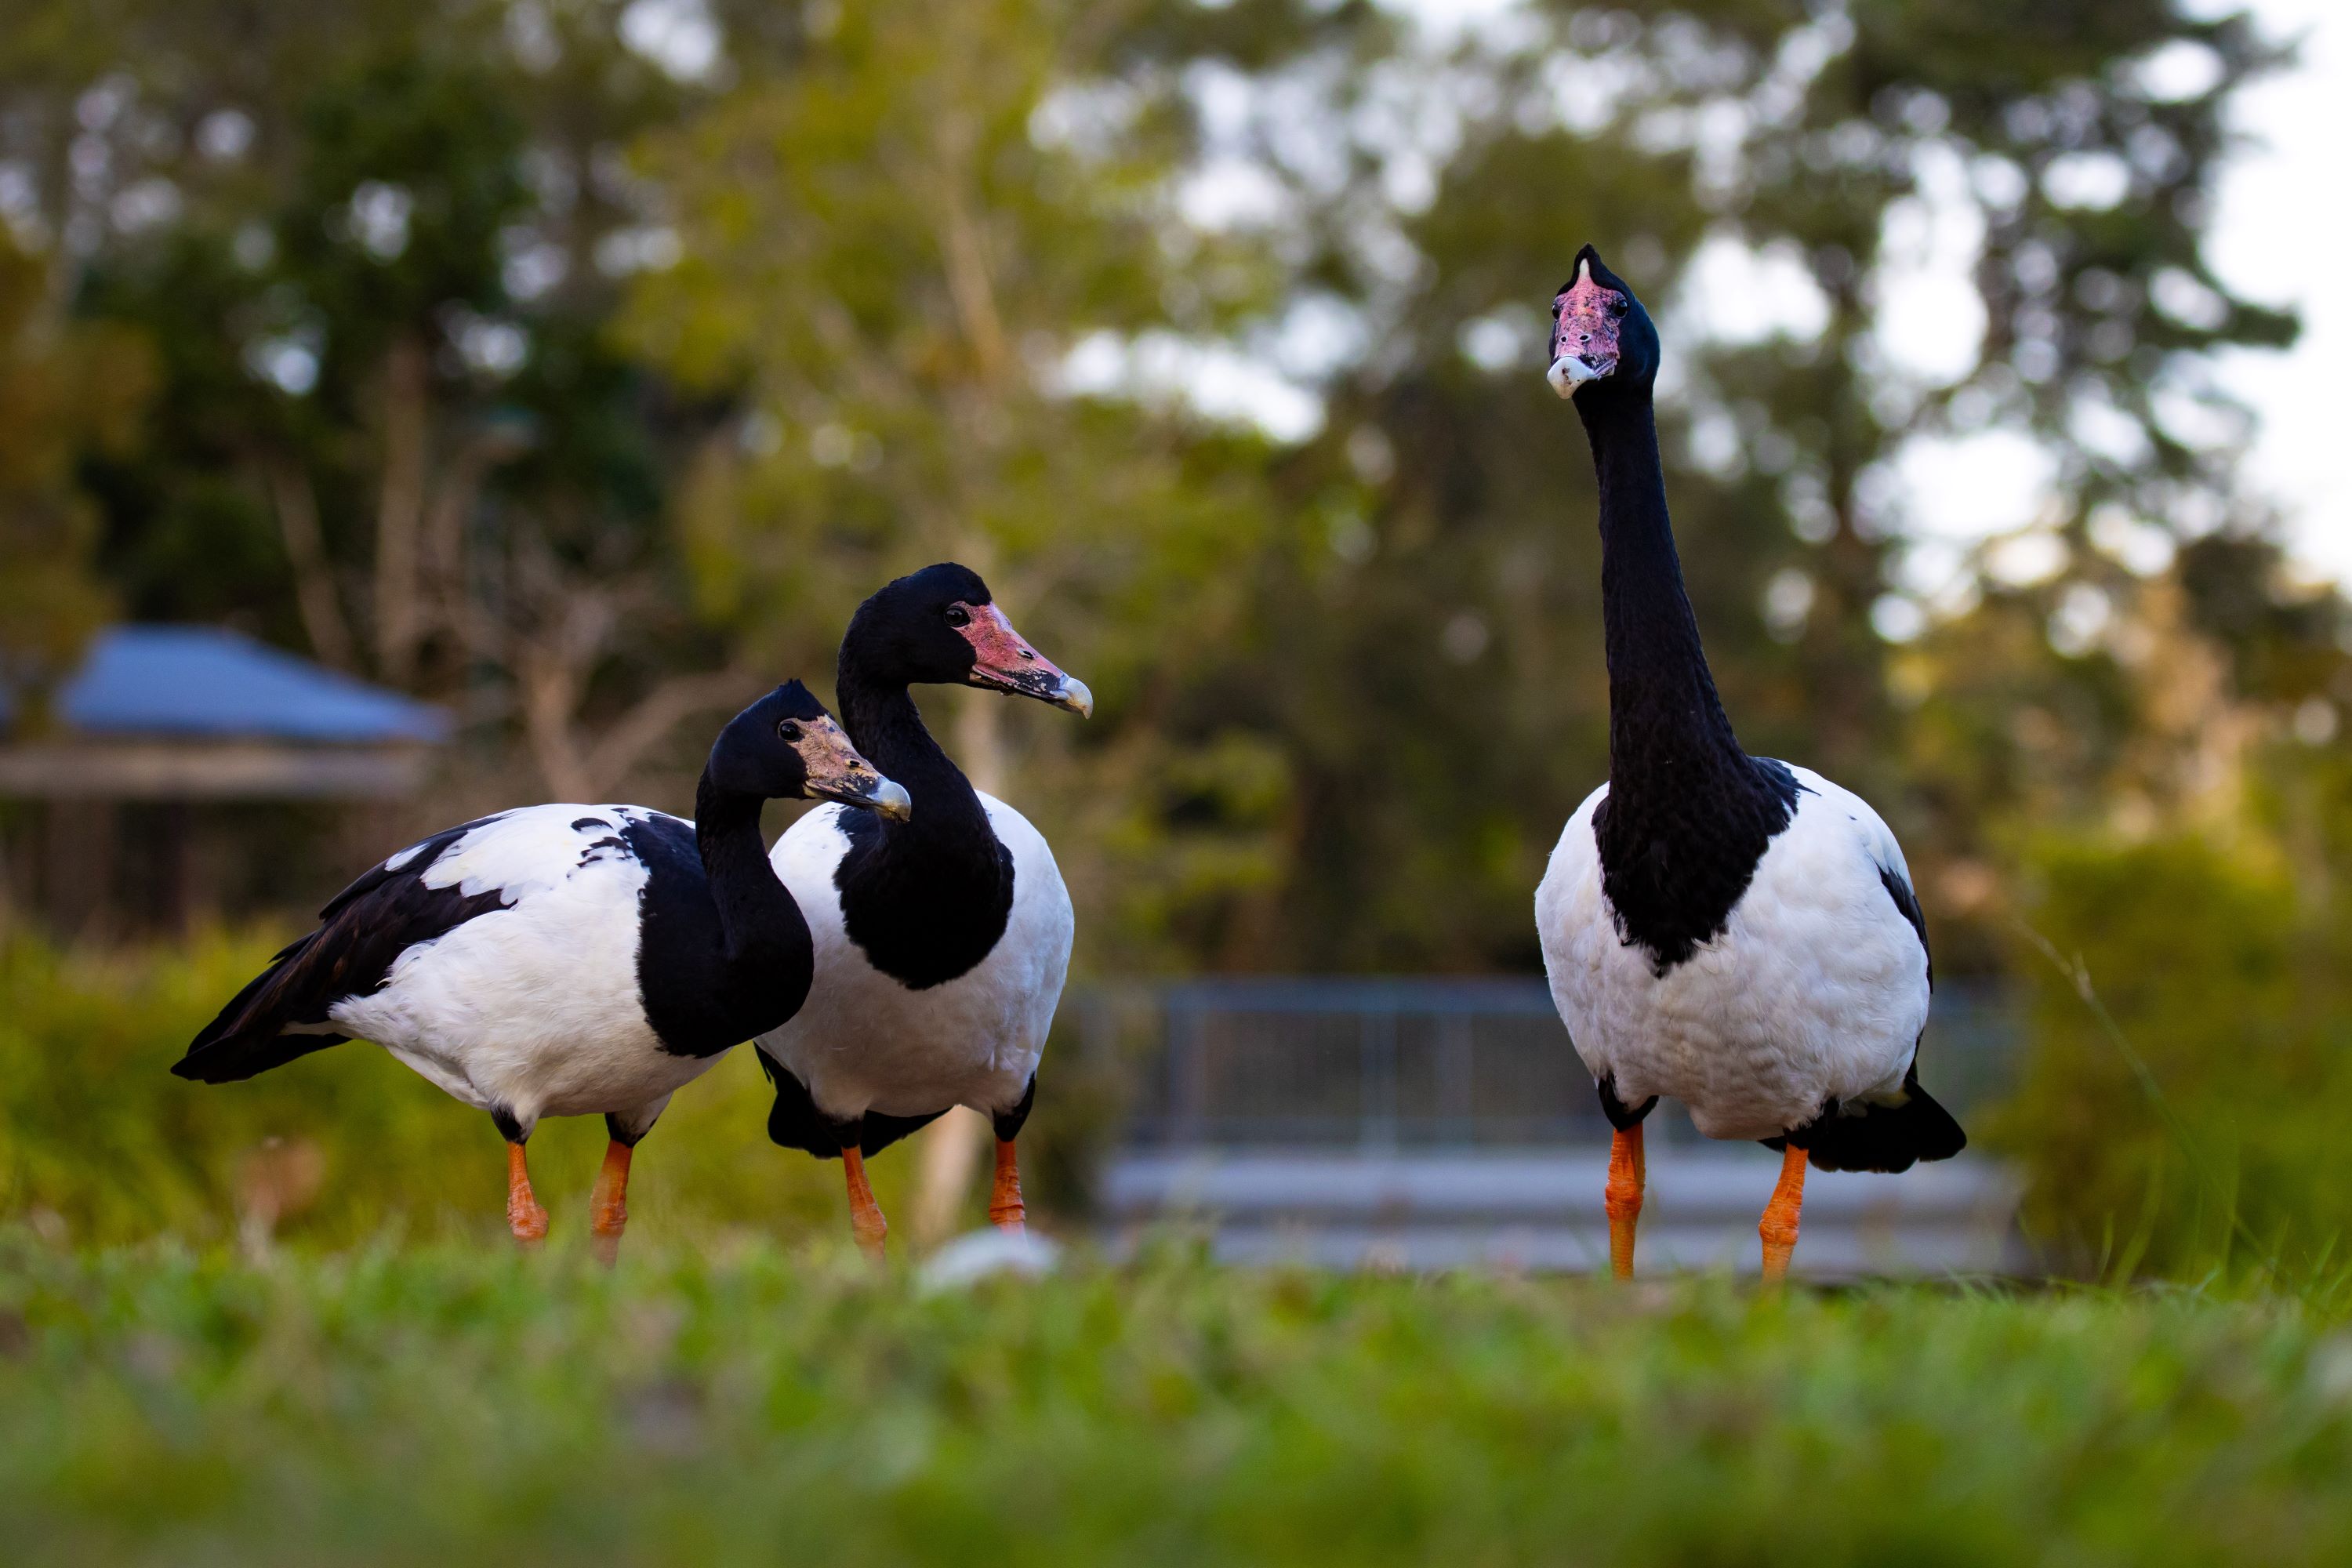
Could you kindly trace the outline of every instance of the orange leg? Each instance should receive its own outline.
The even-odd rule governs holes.
[[[542,1241],[548,1232],[549,1219],[546,1211],[535,1199],[528,1175],[524,1145],[519,1142],[509,1142],[509,1185],[508,1216],[511,1232],[518,1242],[529,1247]]]
[[[1797,1237],[1807,1164],[1807,1153],[1792,1144],[1785,1148],[1782,1170],[1773,1194],[1765,1210],[1759,1224],[1763,1258],[1763,1279],[1769,1285],[1784,1280]]]
[[[860,1147],[849,1144],[842,1152],[852,1215],[853,1232],[862,1250],[876,1262],[884,1260],[887,1224],[875,1199],[866,1173]]]
[[[608,1142],[607,1152],[591,1194],[592,1245],[598,1259],[608,1267],[616,1262],[620,1243],[627,1220],[625,1194],[633,1152],[632,1146],[614,1140]]]
[[[1643,1133],[1641,1123],[1614,1132],[1605,1193],[1605,1206],[1610,1225],[1612,1272],[1618,1280],[1633,1278],[1636,1224],[1643,1206],[1645,1180]]]
[[[996,1144],[993,1184],[989,1211],[990,1221],[1001,1229],[1017,1233],[1024,1230],[1025,1209],[1021,1190],[1014,1141],[1002,1138]]]

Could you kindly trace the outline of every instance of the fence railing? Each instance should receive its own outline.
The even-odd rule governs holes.
[[[1610,1131],[1542,981],[1513,978],[1234,978],[1096,985],[1071,997],[1090,1056],[1129,1063],[1134,1091],[1121,1142],[1129,1148],[1312,1146],[1368,1151],[1604,1143]],[[2018,1033],[2011,1009],[1995,987],[1949,984],[1937,990],[1922,1060],[1922,1079],[1940,1100],[1962,1114],[2002,1094],[2015,1071]],[[1678,1110],[1664,1107],[1652,1123],[1656,1135],[1675,1141],[1697,1137]]]

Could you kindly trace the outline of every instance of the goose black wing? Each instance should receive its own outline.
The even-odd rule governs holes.
[[[400,852],[365,872],[322,907],[320,928],[286,947],[198,1034],[172,1072],[185,1079],[214,1083],[241,1080],[347,1039],[329,1018],[330,1008],[346,998],[369,994],[380,985],[400,952],[511,902],[501,889],[467,895],[459,886],[428,887],[424,875],[459,838],[499,818],[491,816],[446,829]]]
[[[1934,984],[1932,953],[1924,920],[1924,913],[1912,885],[1904,872],[1879,863],[1878,869],[1880,878],[1897,910],[1914,929],[1927,961],[1927,978],[1931,992]]]

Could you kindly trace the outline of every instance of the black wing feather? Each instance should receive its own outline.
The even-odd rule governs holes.
[[[321,1026],[335,1003],[376,990],[400,953],[418,942],[434,939],[478,915],[509,906],[502,889],[467,896],[458,887],[428,888],[423,875],[459,837],[496,818],[485,817],[445,830],[413,847],[395,870],[388,861],[371,868],[324,906],[320,928],[282,950],[264,971],[246,985],[196,1037],[172,1071],[184,1079],[216,1083],[245,1079],[350,1037]]]
[[[1897,910],[1913,928],[1927,958],[1927,975],[1931,991],[1933,986],[1933,962],[1922,908],[1912,887],[1906,879],[1894,870],[1882,865],[1878,868],[1881,880]]]
[[[782,1147],[797,1149],[822,1159],[838,1159],[847,1143],[856,1142],[866,1158],[933,1121],[950,1108],[918,1116],[899,1117],[871,1111],[850,1122],[837,1122],[820,1111],[804,1082],[762,1050],[753,1052],[777,1092],[767,1127],[772,1142]]]
[[[1908,1170],[1916,1162],[1947,1160],[1965,1150],[1968,1137],[1955,1117],[1919,1085],[1916,1059],[1906,1073],[1901,1102],[1890,1104],[1863,1103],[1846,1112],[1833,1100],[1814,1121],[1779,1138],[1760,1141],[1775,1150],[1792,1144],[1806,1151],[1811,1166],[1827,1171],[1854,1171],[1895,1173]]]

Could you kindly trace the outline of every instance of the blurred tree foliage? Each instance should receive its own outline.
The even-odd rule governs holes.
[[[2058,1260],[2116,1270],[2196,1273],[2225,1263],[2294,1280],[2335,1276],[2352,1222],[2352,1186],[2337,1152],[2352,1089],[2351,920],[2352,775],[2340,757],[2300,748],[2265,759],[2264,782],[2235,831],[2172,831],[2136,842],[2040,837],[2026,854],[2026,931],[2015,952],[2036,1042],[2020,1093],[1987,1130],[1992,1145],[2019,1158],[2032,1174],[2028,1222]],[[2080,994],[2085,984],[2115,1023],[2120,1044]]]
[[[1483,967],[1532,964],[1527,897],[1560,822],[1606,768],[1592,499],[1580,430],[1537,379],[1546,300],[1579,243],[1595,240],[1663,315],[1670,490],[1718,674],[1752,746],[1815,762],[1874,796],[1906,836],[1953,974],[2000,968],[2021,824],[2137,835],[2229,818],[2273,738],[2329,736],[2347,689],[2336,595],[2295,583],[2231,467],[2243,423],[2210,380],[2212,350],[2286,342],[2292,320],[2232,296],[2200,252],[2232,96],[2283,58],[2245,20],[2140,0],[2068,7],[1949,0],[1706,0],[1641,10],[1532,3],[1473,24],[1362,4],[1020,3],[777,6],[717,0],[376,0],[310,12],[216,0],[26,0],[0,52],[0,214],[79,324],[142,340],[159,372],[136,442],[72,438],[100,580],[134,615],[225,619],[460,707],[471,743],[453,795],[682,793],[709,714],[769,678],[823,673],[847,608],[881,577],[950,554],[981,566],[1020,623],[1102,697],[1091,726],[960,693],[936,699],[972,770],[1047,819],[1084,908],[1082,966]],[[2049,464],[2047,496],[1974,554],[1917,528],[1921,451],[2004,439]],[[1920,349],[1921,310],[1951,328]]]
[[[955,750],[982,788],[1006,790],[1016,740],[1031,806],[1047,809],[1081,897],[1135,933],[1164,929],[1171,904],[1249,894],[1275,875],[1265,828],[1285,795],[1279,742],[1220,715],[1176,736],[1166,722],[1235,633],[1255,563],[1279,533],[1265,441],[1131,400],[1069,395],[1066,365],[1075,352],[1168,326],[1218,335],[1275,307],[1284,271],[1261,241],[1189,228],[1173,201],[1192,146],[1179,82],[1163,71],[1111,75],[1129,40],[1118,12],[1068,5],[942,0],[828,13],[789,58],[748,58],[709,110],[648,142],[640,168],[674,205],[682,259],[642,282],[626,322],[630,342],[691,387],[721,396],[739,413],[700,452],[678,509],[698,605],[776,668],[824,669],[844,612],[885,578],[935,559],[960,559],[982,571],[1016,623],[1095,687],[1101,717],[1079,737],[1066,721],[961,692],[933,699],[955,713]],[[1193,829],[1172,808],[1196,789],[1218,802],[1214,821]]]
[[[649,192],[626,170],[626,142],[684,111],[686,89],[621,40],[618,6],[366,3],[328,9],[125,2],[100,7],[34,4],[0,54],[11,224],[22,240],[66,258],[78,313],[139,331],[164,372],[145,441],[85,473],[108,518],[100,562],[135,616],[231,620],[396,685],[459,703],[497,761],[514,740],[545,791],[603,794],[690,712],[729,703],[756,679],[730,668],[725,639],[698,626],[676,590],[664,513],[667,477],[701,422],[611,343],[605,328],[631,273],[667,257]]]
[[[51,268],[0,231],[0,692],[24,707],[26,721],[37,729],[50,685],[72,666],[87,637],[111,610],[107,586],[91,571],[97,509],[74,482],[76,460],[86,451],[119,449],[130,441],[151,380],[144,342],[116,327],[64,321],[57,303]]]
[[[883,6],[734,0],[16,0],[0,47],[0,660],[36,687],[103,614],[225,621],[457,707],[467,742],[432,818],[548,794],[683,799],[711,718],[770,679],[824,673],[848,609],[883,577],[951,554],[986,571],[1015,619],[1099,694],[1091,725],[961,692],[934,698],[967,764],[1046,826],[1081,903],[1080,968],[1532,968],[1528,897],[1559,824],[1606,771],[1594,505],[1580,429],[1539,382],[1546,302],[1579,244],[1595,241],[1661,316],[1668,488],[1717,675],[1751,747],[1812,762],[1872,796],[1906,839],[1947,975],[2028,973],[2046,1043],[2002,1138],[2035,1170],[2046,1233],[2087,1247],[2121,1214],[2169,1261],[2209,1254],[2218,1213],[2320,1240],[2346,1205],[2308,1176],[2343,1096],[2336,940],[2350,826],[2339,723],[2352,689],[2342,596],[2298,577],[2234,466],[2247,420],[2214,383],[2215,351],[2287,342],[2293,320],[2233,295],[2202,254],[2234,98],[2284,58],[2243,16],[2154,0],[1704,0],[1636,8],[1535,0],[1475,19],[1357,0],[907,0]],[[9,961],[21,1060],[182,1016],[28,948]],[[2021,918],[2084,957],[2236,1195],[2193,1180],[2081,1005],[2015,934]],[[1938,505],[2023,459],[2048,480],[1979,546],[1925,528]],[[100,1113],[53,1074],[23,1073],[12,1116],[45,1135]],[[127,1183],[167,1209],[260,1124],[185,1131],[203,1173]],[[266,1111],[279,1131],[316,1110],[307,1079]],[[127,1172],[155,1159],[113,1121]]]
[[[1534,963],[1524,903],[1562,816],[1606,770],[1592,494],[1580,430],[1533,385],[1548,293],[1578,242],[1592,238],[1665,314],[1667,477],[1693,594],[1729,705],[1756,750],[1806,758],[1873,796],[1906,837],[1934,915],[1982,913],[1974,875],[2010,805],[1926,765],[1911,729],[1926,691],[1893,679],[1897,648],[1926,623],[1971,649],[1957,677],[2094,692],[2110,665],[2044,632],[2068,592],[2120,593],[2134,581],[2098,542],[2146,531],[2162,541],[2236,525],[2230,426],[2198,357],[2219,342],[2284,342],[2292,323],[2229,297],[2198,252],[2229,94],[2277,60],[2241,19],[2188,23],[2159,4],[2073,7],[1927,3],[1843,5],[1700,5],[1654,12],[1538,6],[1433,58],[1297,61],[1277,89],[1237,97],[1229,140],[1286,177],[1283,212],[1305,216],[1299,289],[1354,336],[1323,433],[1291,468],[1360,479],[1361,501],[1328,516],[1330,555],[1269,577],[1258,626],[1279,642],[1286,679],[1266,686],[1300,775],[1302,844],[1279,927],[1318,964]],[[1905,458],[1914,441],[2023,431],[2055,461],[2051,513],[2012,521],[2051,548],[2021,636],[2002,639],[1969,606],[2000,594],[1983,566],[1906,532]],[[1906,358],[1888,310],[1938,231],[1976,239],[1971,289],[1934,304],[1980,331],[1963,361],[1927,367]],[[2084,775],[2056,809],[2095,816],[2106,778]],[[1948,947],[1953,974],[1997,962],[1975,932]],[[1303,133],[1302,97],[1345,136]],[[1410,725],[1358,723],[1372,710],[1413,715]]]
[[[0,1215],[83,1243],[117,1244],[163,1235],[224,1240],[234,1225],[340,1247],[395,1228],[415,1237],[464,1228],[503,1238],[504,1173],[499,1146],[482,1119],[372,1046],[356,1043],[317,1054],[226,1091],[193,1088],[166,1070],[194,1034],[270,955],[274,941],[212,933],[173,951],[64,952],[26,935],[0,946]],[[651,1236],[730,1226],[847,1243],[838,1164],[777,1152],[764,1131],[773,1093],[747,1048],[733,1051],[678,1100],[645,1143],[629,1189],[633,1227]],[[1081,1092],[1043,1100],[1024,1142],[1029,1202],[1045,1216],[1072,1213],[1081,1203],[1097,1108]],[[597,1118],[561,1118],[543,1122],[529,1147],[534,1184],[567,1246],[586,1236],[587,1195],[607,1141]],[[914,1161],[894,1151],[870,1167],[885,1212],[904,1214],[912,1193]],[[1065,1084],[1083,1078],[1075,1041],[1055,1041]],[[970,1194],[966,1224],[982,1224],[985,1193]]]

